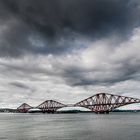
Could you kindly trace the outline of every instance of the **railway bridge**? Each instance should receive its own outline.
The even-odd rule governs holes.
[[[83,107],[89,109],[93,112],[97,113],[98,114],[102,114],[107,113],[107,114],[113,110],[122,106],[123,106],[136,103],[140,103],[140,99],[129,97],[117,95],[105,93],[98,93],[79,102],[78,103],[69,105],[70,104],[63,104],[54,100],[47,100],[42,103],[36,107],[34,107],[39,109],[44,113],[53,113],[57,111],[59,109],[65,107],[70,107],[68,106],[75,107]],[[25,103],[23,104],[17,108],[17,112],[25,113],[28,112],[29,109],[34,108],[29,105]]]

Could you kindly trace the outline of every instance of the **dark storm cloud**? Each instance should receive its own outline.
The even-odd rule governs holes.
[[[65,71],[62,76],[66,81],[67,84],[73,86],[82,86],[95,85],[99,85],[110,86],[110,85],[118,83],[124,81],[131,80],[140,81],[139,75],[140,65],[139,63],[134,64],[136,65],[126,64],[122,62],[121,64],[122,66],[118,68],[114,69],[106,70],[106,68],[104,68],[100,67],[97,71],[97,69],[89,70],[85,70],[81,71],[81,68],[77,68],[74,70],[73,68],[69,68],[69,70],[65,70]],[[117,65],[115,63],[111,65]]]
[[[87,0],[89,1],[81,0],[76,0],[78,1],[73,0],[69,1],[63,0],[40,0],[42,1],[36,0],[25,0],[21,1],[17,0],[16,1],[10,0],[5,0],[6,5],[8,8],[14,15],[23,20],[28,24],[29,24],[39,30],[43,33],[51,37],[59,35],[65,31],[65,29],[68,29],[81,34],[99,34],[108,32],[108,30],[117,30],[122,32],[137,25],[139,21],[138,22],[139,13],[138,9],[139,5],[138,1],[123,0],[105,0],[107,1],[101,0]]]
[[[139,15],[140,17],[139,1],[133,0],[134,1],[126,0],[87,0],[50,0],[0,0],[0,23],[6,25],[7,27],[6,31],[4,30],[1,36],[2,40],[0,43],[0,55],[13,56],[17,56],[26,53],[55,53],[62,52],[70,48],[76,44],[72,43],[80,37],[84,37],[89,40],[109,35],[114,34],[121,36],[124,38],[129,36],[133,28],[139,25]],[[36,36],[39,36],[38,42],[38,46],[35,45]],[[39,43],[43,44],[41,48]],[[29,39],[32,38],[32,40]]]

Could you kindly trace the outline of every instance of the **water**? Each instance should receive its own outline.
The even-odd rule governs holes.
[[[115,113],[107,115],[98,115],[89,113],[87,114],[79,114],[81,113],[75,114],[7,114],[1,113],[0,116],[0,140],[140,140],[140,113]]]

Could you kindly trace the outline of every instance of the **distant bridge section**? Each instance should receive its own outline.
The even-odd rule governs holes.
[[[49,113],[53,113],[57,111],[58,109],[68,106],[66,105],[61,103],[53,100],[46,100],[46,101],[42,103],[38,106],[37,107],[37,108],[42,110],[43,113],[47,113],[45,112]]]
[[[81,101],[75,104],[74,106],[83,107],[90,109],[91,111],[96,113],[99,114],[108,113],[117,108],[123,106],[135,103],[140,103],[140,99],[128,97],[116,95],[105,93],[100,93],[98,94],[97,94]]]
[[[24,103],[17,108],[17,112],[22,113],[27,113],[29,109],[34,108],[32,107],[26,103]]]

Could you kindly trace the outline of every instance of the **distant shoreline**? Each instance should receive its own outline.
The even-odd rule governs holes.
[[[93,113],[95,112],[88,111],[74,110],[64,110],[62,111],[58,111],[54,113],[56,114],[66,113],[64,114],[68,113]],[[1,108],[0,111],[0,113],[17,113],[17,110],[15,109],[5,108]],[[122,110],[116,109],[111,112],[140,112],[140,110]],[[31,113],[44,113],[42,112],[35,111],[33,112],[28,112]]]

